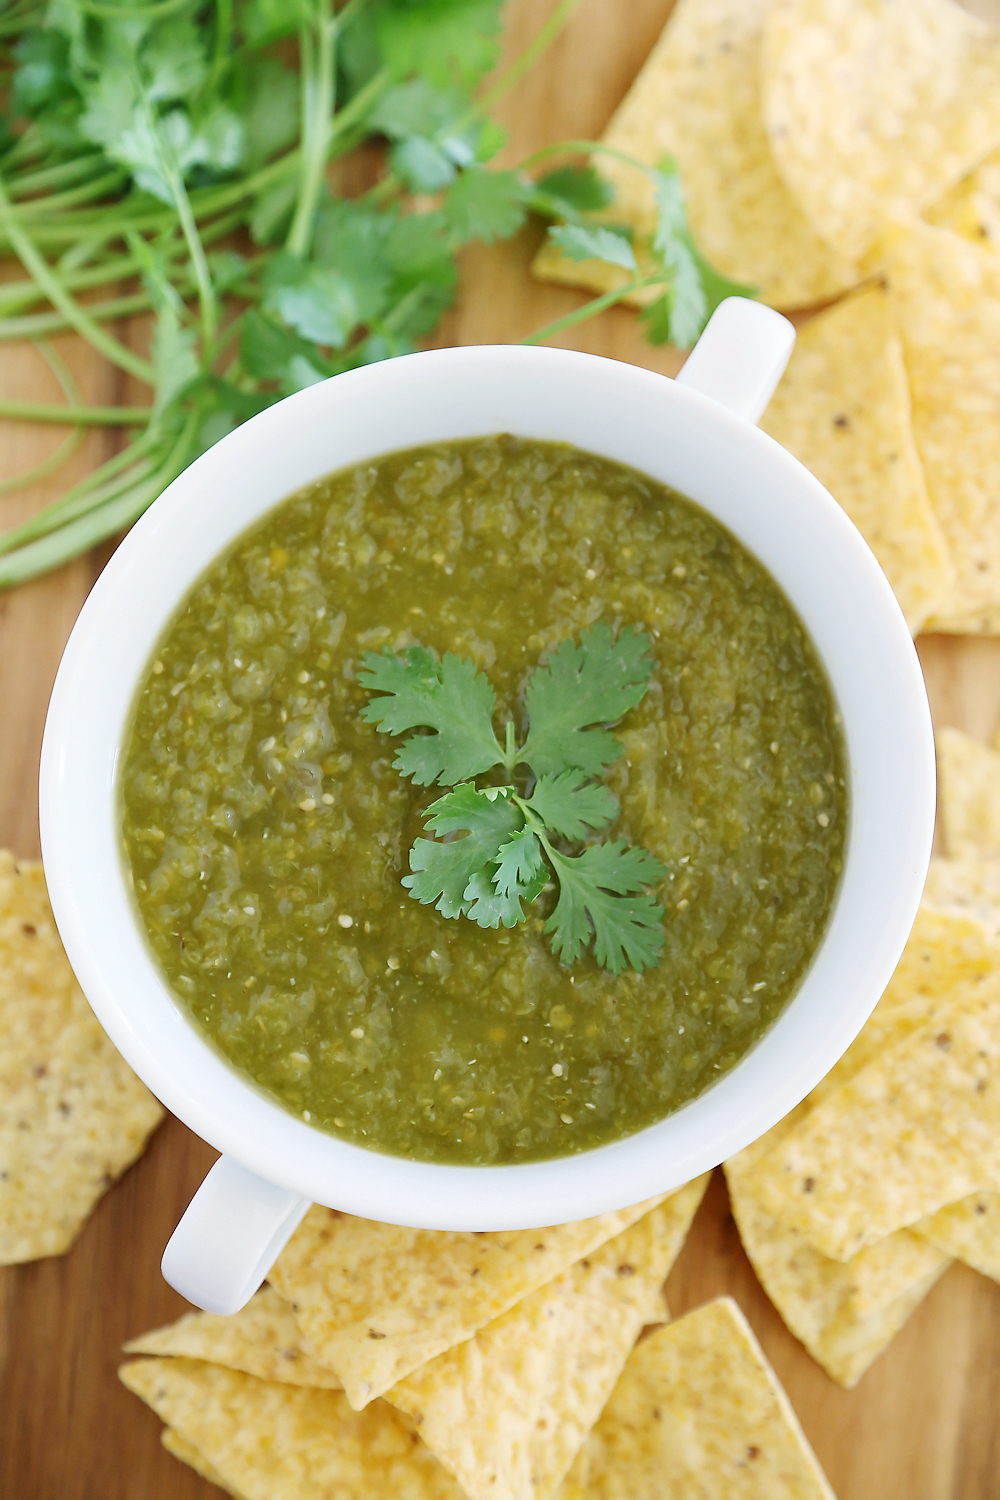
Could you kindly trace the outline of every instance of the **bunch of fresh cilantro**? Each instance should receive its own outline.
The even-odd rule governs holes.
[[[678,180],[668,165],[653,175],[661,211],[651,273],[639,276],[628,233],[595,221],[610,193],[591,166],[564,165],[542,178],[490,166],[505,137],[488,113],[505,89],[532,65],[577,3],[562,0],[523,57],[484,95],[478,88],[499,54],[501,0],[311,0],[10,0],[0,13],[5,112],[0,120],[0,244],[19,258],[26,276],[0,285],[0,340],[32,339],[59,379],[66,403],[0,402],[0,415],[67,424],[73,432],[45,464],[0,489],[38,478],[59,463],[89,424],[123,428],[131,437],[123,450],[31,520],[0,535],[0,587],[40,573],[128,526],[181,470],[225,432],[282,396],[341,371],[416,349],[456,296],[456,254],[466,242],[510,237],[533,210],[558,224],[552,235],[569,255],[605,258],[634,273],[628,284],[533,335],[533,341],[559,331],[643,284],[665,288],[649,313],[649,336],[690,345],[719,299],[738,289],[712,273],[690,240]],[[46,336],[70,327],[151,392],[147,406],[86,406]],[[374,139],[385,146],[385,170],[370,190],[350,198],[330,189],[329,164]],[[148,352],[138,352],[114,332],[118,320],[141,311],[154,314]],[[593,145],[574,142],[541,155],[587,156]]]
[[[663,947],[662,909],[645,888],[666,876],[665,867],[647,851],[621,840],[588,842],[618,815],[617,799],[598,779],[624,748],[605,725],[619,719],[645,695],[651,666],[648,637],[628,626],[616,639],[600,621],[582,634],[580,644],[564,640],[528,678],[523,702],[529,730],[519,746],[513,721],[506,722],[503,745],[493,731],[494,690],[470,661],[449,653],[440,660],[420,645],[397,653],[366,653],[358,681],[376,696],[362,710],[363,719],[389,734],[409,733],[393,765],[418,786],[443,785],[454,788],[426,809],[427,828],[444,839],[417,839],[410,854],[410,873],[402,882],[414,898],[451,918],[466,916],[485,928],[512,927],[527,919],[522,902],[533,902],[554,879],[559,895],[543,927],[558,958],[571,965],[593,941],[595,961],[617,975],[627,964],[639,971],[657,965]],[[474,779],[499,767],[508,780],[477,786]],[[527,773],[520,785],[514,777],[519,766]]]

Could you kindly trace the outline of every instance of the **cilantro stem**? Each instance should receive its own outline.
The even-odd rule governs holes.
[[[107,159],[102,151],[94,151],[48,167],[27,172],[17,177],[7,176],[8,188],[12,199],[19,198],[42,192],[89,174],[98,167],[106,171]]]
[[[532,41],[495,84],[477,101],[476,112],[482,113],[489,110],[533,68],[567,23],[581,0],[561,0],[547,22],[543,24]]]
[[[520,340],[520,345],[535,345],[550,337],[562,332],[614,305],[630,294],[646,287],[668,284],[670,279],[664,272],[631,281],[619,288],[603,294],[585,303],[580,307]]]
[[[123,406],[71,406],[57,403],[11,400],[0,400],[0,417],[25,420],[48,424],[96,426],[141,426],[147,424],[153,410],[149,407]]]
[[[8,239],[31,276],[45,292],[52,304],[62,312],[71,326],[116,365],[146,384],[155,385],[156,376],[152,366],[105,332],[65,291],[47,263],[37,250],[31,239],[11,217],[11,205],[3,183],[0,177],[0,222]]]
[[[185,467],[200,415],[195,409],[190,414],[181,433],[161,466],[149,478],[129,489],[116,500],[109,501],[39,540],[18,548],[0,559],[0,588],[24,581],[57,566],[129,526]]]
[[[301,122],[300,132],[303,150],[303,163],[295,212],[286,242],[287,251],[298,258],[305,258],[311,243],[316,213],[323,184],[331,136],[330,129],[335,102],[334,52],[337,28],[332,11],[331,0],[319,0],[313,24],[304,23],[300,30],[300,54],[302,71]]]

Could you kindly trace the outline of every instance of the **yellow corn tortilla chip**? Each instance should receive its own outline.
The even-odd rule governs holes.
[[[940,197],[1000,143],[1000,32],[948,0],[910,0],[904,5],[887,4],[884,0],[772,0],[765,20],[761,67],[762,112],[777,166],[815,230],[844,256],[854,260],[867,250],[887,221],[912,217]]]
[[[846,1263],[832,1260],[811,1246],[798,1230],[787,1228],[760,1206],[746,1187],[747,1173],[760,1154],[774,1144],[772,1132],[725,1164],[731,1206],[744,1248],[762,1286],[789,1329],[830,1376],[848,1389],[853,1387],[902,1326],[907,1317],[950,1263],[951,1256],[905,1228],[860,1251]]]
[[[805,464],[833,494],[869,544],[892,585],[913,634],[918,632],[929,615],[949,598],[955,581],[943,534],[930,505],[910,422],[910,399],[900,340],[890,321],[887,294],[879,285],[857,290],[801,328],[789,366],[759,425]]]
[[[123,1346],[126,1353],[189,1357],[244,1372],[266,1380],[316,1388],[341,1389],[337,1377],[309,1357],[303,1349],[292,1306],[267,1285],[237,1314],[225,1316],[201,1312],[188,1313],[172,1324],[137,1337]]]
[[[460,1489],[399,1415],[381,1401],[359,1414],[351,1409],[341,1392],[310,1389],[265,1381],[218,1365],[178,1358],[142,1358],[122,1367],[119,1375],[126,1387],[138,1395],[201,1457],[203,1474],[209,1469],[218,1483],[249,1500],[372,1500],[373,1495],[402,1500],[463,1500]]]
[[[1000,253],[1000,150],[996,150],[944,197],[930,207],[923,217],[938,227],[945,228]]]
[[[914,1227],[932,1246],[965,1263],[987,1277],[1000,1282],[1000,1193],[986,1191],[948,1205],[929,1218],[919,1221]]]
[[[917,223],[885,235],[878,248],[886,272],[892,314],[900,332],[911,391],[913,432],[926,477],[929,499],[942,528],[956,574],[953,600],[928,619],[927,628],[944,628],[946,621],[996,610],[1000,604],[1000,359],[1000,257],[947,230]]]
[[[993,941],[982,924],[967,914],[938,911],[921,904],[902,956],[880,1001],[852,1045],[798,1109],[762,1140],[778,1141],[787,1121],[798,1120],[890,1047],[921,1026],[930,1024],[947,1006],[955,988],[965,982],[978,983],[996,971],[1000,962],[1000,945]],[[767,1153],[755,1149],[755,1160]]]
[[[63,1253],[70,1246],[96,1202],[141,1151],[164,1111],[129,1069],[98,1024],[71,971],[53,922],[40,863],[16,860],[8,851],[0,851],[0,1265]]]
[[[946,854],[953,858],[981,855],[1000,855],[1000,753],[956,728],[942,727],[936,735],[939,799],[939,814],[942,821]]]
[[[673,1496],[712,1500],[833,1500],[833,1495],[784,1393],[743,1315],[732,1298],[720,1298],[666,1326],[638,1345],[599,1421],[558,1493],[558,1500],[666,1500]]]
[[[680,1249],[710,1178],[705,1174],[474,1335],[413,1373],[386,1393],[386,1399],[410,1416],[426,1445],[443,1462],[473,1500],[548,1500],[601,1412],[644,1325],[663,1318],[662,1285]]]
[[[968,855],[954,859],[935,856],[931,859],[922,900],[924,904],[943,912],[968,917],[980,923],[993,941],[1000,942],[1000,853],[992,855]]]
[[[959,983],[938,1010],[822,1099],[773,1151],[766,1152],[748,1175],[747,1186],[763,1207],[833,1259],[846,1261],[866,1246],[984,1187],[1000,1187],[1000,971],[978,981]]]
[[[165,1427],[161,1434],[161,1445],[170,1453],[191,1467],[204,1478],[221,1488],[228,1490],[235,1500],[249,1500],[246,1496],[232,1485],[227,1485],[223,1478],[198,1449],[170,1427]]]
[[[476,1233],[419,1230],[358,1219],[314,1205],[271,1271],[270,1280],[279,1293],[294,1304],[305,1347],[318,1362],[336,1372],[352,1405],[360,1409],[423,1364],[465,1339],[536,1289],[621,1232],[662,1200],[662,1196],[623,1211],[540,1230]]]
[[[857,283],[857,269],[820,240],[776,171],[760,114],[757,79],[760,43],[766,0],[679,0],[656,46],[604,133],[605,144],[655,166],[665,153],[678,163],[694,239],[711,264],[730,278],[758,288],[761,299],[779,307],[812,305]],[[643,174],[602,154],[596,164],[617,190],[607,217],[629,223],[648,241],[657,227],[653,188]],[[606,291],[628,278],[600,261],[574,263],[547,245],[534,265],[537,275]]]

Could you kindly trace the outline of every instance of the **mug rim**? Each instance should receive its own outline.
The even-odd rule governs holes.
[[[861,1028],[891,975],[916,914],[933,837],[934,754],[926,692],[909,631],[885,577],[845,513],[805,468],[752,424],[696,391],[646,369],[572,351],[520,346],[468,346],[420,353],[342,374],[276,404],[216,444],[171,484],[121,543],[84,606],[56,677],[43,742],[39,797],[43,855],[54,913],[66,950],[93,1009],[125,1059],[170,1109],[219,1150],[270,1181],[360,1216],[432,1228],[499,1229],[534,1227],[609,1211],[678,1186],[758,1138],[813,1088]],[[140,671],[106,698],[131,703],[139,676],[170,614],[214,555],[305,482],[294,482],[227,528],[226,538],[180,547],[178,537],[206,497],[275,444],[312,433],[314,423],[341,420],[341,446],[347,417],[387,396],[451,388],[453,401],[488,399],[476,386],[526,385],[535,411],[573,397],[618,402],[623,446],[646,440],[636,415],[659,412],[676,445],[710,434],[709,449],[688,462],[723,476],[742,463],[782,501],[801,542],[856,585],[851,604],[865,620],[827,619],[823,630],[811,597],[802,603],[762,557],[804,622],[842,710],[830,645],[847,631],[870,647],[857,672],[884,673],[887,701],[869,705],[903,755],[895,789],[886,788],[879,807],[858,784],[858,745],[866,775],[874,736],[853,707],[843,720],[851,784],[843,873],[823,937],[798,988],[777,1020],[731,1070],[694,1100],[646,1129],[589,1151],[528,1164],[470,1167],[409,1160],[353,1145],[298,1119],[244,1077],[196,1031],[156,968],[131,902],[120,855],[116,882],[108,860],[108,820],[114,821],[122,719],[100,732],[84,722],[100,693],[95,662],[122,631],[116,607],[122,598],[147,612]],[[866,921],[866,953],[847,967],[860,992],[848,996],[814,1036],[800,1019],[820,978],[829,987],[831,938],[844,944],[845,891],[851,896],[848,924]],[[852,886],[859,859],[871,860],[880,841],[890,843],[888,860],[868,894],[879,910],[865,913]],[[760,549],[689,488],[667,480],[726,524],[759,559]],[[436,440],[434,436],[369,448],[370,458]],[[159,594],[174,593],[165,613],[147,599],[154,578]],[[359,462],[334,456],[313,478]],[[90,773],[79,764],[79,743],[86,726]],[[509,429],[486,423],[451,439]],[[128,949],[124,969],[111,960],[115,941]],[[560,440],[611,457],[605,448],[563,436]],[[87,869],[94,844],[101,850],[97,872]],[[213,511],[206,517],[208,533],[221,522]],[[648,474],[648,464],[617,458]]]

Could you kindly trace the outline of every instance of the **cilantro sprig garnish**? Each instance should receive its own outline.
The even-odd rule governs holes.
[[[593,841],[618,816],[618,801],[598,779],[624,749],[608,727],[642,699],[652,667],[647,636],[629,626],[616,637],[600,622],[582,633],[580,642],[564,641],[530,674],[525,692],[527,735],[519,744],[512,719],[505,724],[502,743],[493,729],[494,690],[472,662],[447,652],[440,660],[423,646],[365,654],[357,681],[374,696],[362,709],[362,718],[383,733],[408,735],[395,756],[394,767],[418,785],[452,787],[426,810],[426,829],[441,838],[417,838],[410,854],[410,873],[402,880],[412,897],[449,918],[468,917],[483,928],[513,927],[527,919],[523,903],[532,904],[552,880],[558,885],[559,896],[543,927],[561,961],[571,965],[592,945],[596,962],[617,975],[628,965],[640,972],[658,964],[663,945],[662,910],[648,890],[667,870],[650,852],[621,840]],[[507,784],[478,786],[473,779],[500,766],[509,778]],[[516,768],[527,768],[527,782],[514,783]]]

